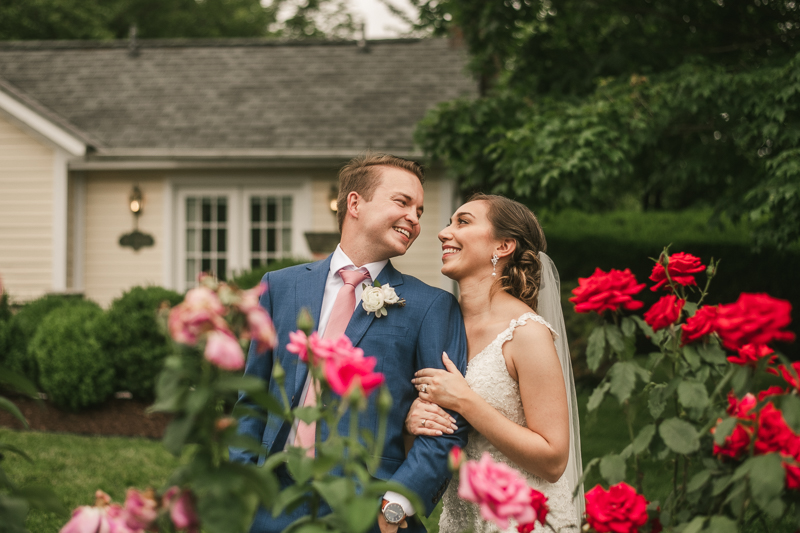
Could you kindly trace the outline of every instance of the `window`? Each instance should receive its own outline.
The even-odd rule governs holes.
[[[262,264],[267,264],[292,255],[292,214],[293,200],[291,196],[251,196],[250,201],[250,267],[254,268]]]
[[[186,225],[186,250],[186,263],[185,280],[187,287],[193,287],[200,272],[212,273],[221,280],[226,280],[228,273],[228,199],[224,196],[190,196],[185,199]]]

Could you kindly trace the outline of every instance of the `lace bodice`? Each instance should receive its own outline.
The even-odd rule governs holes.
[[[529,312],[516,319],[485,348],[469,361],[465,377],[470,387],[504,416],[516,424],[527,427],[518,384],[509,374],[502,351],[503,345],[512,338],[515,329],[526,324],[529,320],[541,323],[549,328],[555,338],[556,334],[551,326],[539,315]],[[577,532],[577,518],[566,476],[552,484],[523,470],[499,451],[484,437],[473,429],[470,433],[468,443],[464,449],[467,459],[478,460],[484,452],[488,452],[494,460],[509,465],[526,477],[530,486],[542,492],[547,496],[550,510],[547,519],[555,528],[563,533]],[[476,533],[494,533],[499,531],[496,525],[482,520],[477,506],[460,499],[457,494],[458,479],[454,479],[443,496],[443,510],[440,520],[440,533],[459,533],[470,530]],[[507,532],[516,532],[516,526],[512,523]],[[535,531],[539,533],[545,531],[538,523]]]

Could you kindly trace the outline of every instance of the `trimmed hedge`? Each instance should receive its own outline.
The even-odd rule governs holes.
[[[258,285],[265,273],[274,271],[289,267],[307,263],[310,261],[292,258],[286,258],[266,265],[262,265],[253,269],[247,271],[243,271],[235,275],[230,281],[241,289],[249,289]]]
[[[97,339],[103,351],[113,362],[116,378],[116,391],[129,391],[134,398],[149,401],[154,399],[155,378],[162,369],[164,359],[172,352],[171,342],[157,321],[157,312],[162,303],[171,307],[181,302],[184,297],[179,293],[159,287],[134,287],[112,302],[107,312],[99,319],[95,330]]]
[[[78,305],[63,306],[50,312],[43,320],[30,344],[30,351],[37,361],[41,386],[55,406],[74,411],[102,403],[114,393],[114,369],[112,357],[104,351],[95,336],[97,326],[103,316],[103,311],[96,303],[83,301]]]
[[[29,345],[35,335],[40,324],[49,313],[58,308],[84,302],[80,296],[74,295],[46,295],[23,305],[20,309],[7,323],[6,340],[6,352],[0,364],[15,372],[22,374],[35,384],[39,384],[39,373],[35,358],[30,354]]]

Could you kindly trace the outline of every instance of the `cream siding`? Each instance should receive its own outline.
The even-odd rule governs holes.
[[[338,225],[336,215],[330,209],[330,196],[331,188],[337,186],[337,182],[334,175],[333,179],[315,179],[312,183],[313,212],[312,225],[312,231],[319,232],[338,232]]]
[[[44,145],[0,115],[0,275],[13,301],[26,301],[40,296],[52,288],[52,265],[53,233],[52,229],[54,149]]]
[[[85,187],[84,285],[86,297],[106,307],[114,299],[133,286],[163,285],[162,266],[163,257],[162,246],[164,230],[163,225],[163,181],[160,176],[149,173],[93,173],[86,176]],[[134,185],[138,185],[143,195],[143,209],[139,219],[139,230],[153,236],[156,245],[136,250],[118,245],[121,235],[134,231],[134,216],[129,209],[128,198]]]

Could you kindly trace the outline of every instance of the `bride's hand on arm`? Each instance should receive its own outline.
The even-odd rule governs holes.
[[[429,368],[420,370],[415,373],[415,377],[412,381],[417,389],[422,400],[435,404],[445,409],[450,409],[459,412],[463,402],[474,394],[463,376],[455,365],[449,358],[445,352],[441,356],[446,370]]]
[[[407,415],[405,422],[406,431],[411,434],[417,436],[423,435],[432,436],[439,436],[445,433],[452,434],[457,427],[453,418],[446,412],[437,405],[417,398],[413,403]]]

